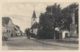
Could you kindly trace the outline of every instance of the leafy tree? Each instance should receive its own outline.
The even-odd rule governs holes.
[[[75,3],[74,3],[68,6],[63,9],[61,9],[60,5],[55,4],[51,6],[47,6],[46,11],[45,13],[41,13],[40,18],[39,16],[40,20],[39,18],[39,24],[40,26],[38,32],[38,37],[43,38],[53,38],[54,36],[54,35],[55,29],[54,31],[55,27],[59,27],[61,29],[65,29],[70,30],[70,25],[72,22],[72,13],[73,13],[77,14],[75,15],[76,19],[77,20],[75,20],[78,25],[78,8],[77,10],[75,9],[79,6]],[[74,13],[74,11],[75,11],[75,12]]]
[[[40,38],[53,38],[54,37],[54,33],[55,29],[54,31],[55,27],[56,27],[60,25],[60,22],[59,24],[61,17],[62,13],[61,15],[61,10],[60,5],[56,5],[56,4],[52,6],[48,6],[46,9],[46,12],[40,15],[40,25],[41,27],[39,31],[40,31],[39,34],[41,35],[38,35],[42,37]],[[59,15],[59,16],[58,17],[58,15]]]
[[[65,28],[69,30],[70,30],[70,25],[72,22],[72,14],[75,13],[75,18],[76,16],[75,20],[77,24],[78,20],[77,22],[78,18],[78,11],[77,7],[78,9],[78,4],[74,3],[70,5],[62,10],[63,15],[63,19],[62,19],[64,23],[63,22],[64,27],[63,25],[64,29],[65,29]],[[77,10],[76,11],[76,9],[77,9]]]

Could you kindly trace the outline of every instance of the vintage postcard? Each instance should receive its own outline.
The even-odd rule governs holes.
[[[57,50],[74,50],[78,51],[79,49],[79,1],[68,1],[70,0],[65,1],[61,0],[62,1],[50,1],[52,2],[48,1],[24,1],[20,0],[22,1],[3,1],[1,4],[1,9],[2,13],[1,18],[2,29],[1,33],[2,31],[2,35],[1,38],[2,36],[1,42],[2,40],[2,50],[54,50],[52,51]]]

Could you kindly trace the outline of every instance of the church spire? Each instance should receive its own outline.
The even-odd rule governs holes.
[[[36,17],[37,19],[36,14],[34,9],[32,16],[31,24],[32,26],[35,22],[36,24]]]
[[[32,18],[36,18],[36,14],[34,9]]]

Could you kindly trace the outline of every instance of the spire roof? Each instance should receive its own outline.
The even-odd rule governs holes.
[[[33,13],[32,18],[36,18],[36,14],[34,10]]]

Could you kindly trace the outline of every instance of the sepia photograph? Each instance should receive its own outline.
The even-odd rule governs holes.
[[[2,50],[78,50],[79,48],[79,26],[78,22],[79,16],[78,14],[79,10],[79,3],[75,2],[11,2],[13,3],[9,2],[7,2],[3,4],[2,7],[3,14],[2,19]]]

